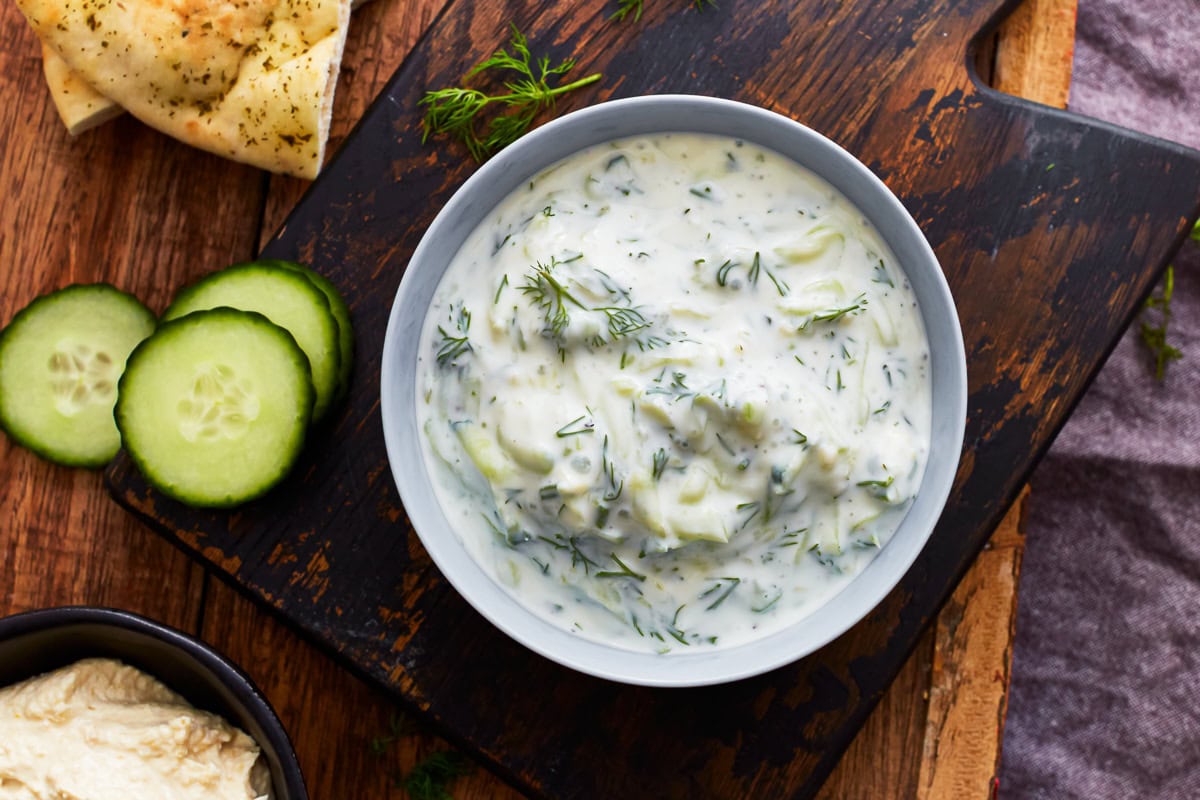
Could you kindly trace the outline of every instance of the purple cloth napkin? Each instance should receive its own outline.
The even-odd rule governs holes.
[[[1168,340],[1183,351],[1183,359],[1169,364],[1164,382],[1154,380],[1152,361],[1133,323],[1034,475],[1019,603],[1010,700],[999,792],[1004,799],[1200,798],[1200,248],[1188,242],[1175,261],[1175,291]],[[1070,109],[1200,149],[1200,0],[1080,0]]]

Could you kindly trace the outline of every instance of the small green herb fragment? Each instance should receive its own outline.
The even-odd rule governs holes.
[[[1161,292],[1147,299],[1144,306],[1144,311],[1156,310],[1160,312],[1160,324],[1154,325],[1146,321],[1140,323],[1140,336],[1142,341],[1149,350],[1154,359],[1155,378],[1160,382],[1164,380],[1167,366],[1172,361],[1182,358],[1182,351],[1168,342],[1168,329],[1171,318],[1171,303],[1174,285],[1173,267],[1168,266],[1164,276]],[[1197,228],[1193,228],[1192,237],[1197,236]]]
[[[878,479],[861,481],[856,483],[856,486],[863,487],[868,487],[889,488],[894,482],[894,476],[889,475],[885,480]]]
[[[557,438],[565,438],[570,436],[595,433],[594,422],[589,419],[587,415],[581,415],[568,423],[556,431]]]
[[[438,752],[432,754],[418,764],[397,783],[414,800],[453,800],[448,790],[453,781],[471,772],[471,766],[462,756],[452,752]]]
[[[716,583],[711,587],[700,594],[698,599],[705,599],[710,596],[715,594],[716,598],[711,604],[706,607],[706,610],[714,610],[720,606],[730,595],[737,587],[741,583],[741,579],[736,577],[721,577],[716,579]]]
[[[872,281],[876,283],[886,284],[888,286],[894,288],[894,283],[889,274],[882,259],[880,259],[874,269],[874,274]]]
[[[804,331],[814,323],[819,322],[835,322],[848,315],[860,314],[865,308],[867,304],[866,295],[859,295],[852,303],[847,306],[816,312],[798,327],[799,331]]]
[[[665,345],[666,341],[653,334],[634,335],[651,327],[650,323],[638,309],[632,306],[588,306],[578,299],[568,287],[568,281],[559,278],[555,272],[556,268],[569,262],[552,257],[548,265],[536,262],[530,274],[526,275],[524,284],[519,289],[545,316],[544,334],[555,341],[564,360],[566,352],[565,334],[571,321],[571,306],[586,312],[602,313],[606,319],[607,338],[601,334],[595,335],[588,344],[597,348],[623,338],[631,339],[642,351]],[[602,271],[595,270],[601,277],[604,286],[616,300],[629,302],[628,292],[621,289]]]
[[[618,8],[610,18],[619,21],[623,21],[628,17],[632,16],[633,21],[639,21],[644,9],[644,0],[618,0]],[[691,7],[701,11],[707,6],[715,6],[715,0],[690,0]]]
[[[439,366],[444,368],[452,365],[457,358],[472,350],[468,335],[472,314],[460,305],[456,316],[451,308],[451,317],[455,322],[455,329],[459,336],[455,336],[440,325],[437,330],[442,337],[436,355],[436,360]]]
[[[646,579],[646,576],[635,572],[630,568],[614,553],[610,553],[610,557],[618,566],[620,570],[614,571],[600,571],[596,573],[596,578],[607,578],[628,577],[643,583]]]
[[[660,479],[668,463],[668,456],[664,448],[660,448],[653,454],[652,475],[656,481]]]
[[[410,719],[401,712],[393,712],[389,719],[389,731],[388,735],[373,737],[367,745],[371,753],[376,756],[383,756],[389,747],[400,738],[413,732],[414,727]]]
[[[596,73],[567,84],[551,87],[548,82],[551,77],[560,78],[575,67],[575,59],[568,58],[551,68],[548,55],[533,61],[526,36],[510,24],[512,53],[502,47],[464,76],[469,79],[489,70],[516,72],[516,77],[502,81],[507,93],[491,95],[477,89],[450,87],[426,92],[418,104],[424,111],[422,141],[426,141],[431,135],[446,134],[459,139],[477,161],[482,161],[517,139],[528,130],[538,113],[553,106],[557,97],[600,80],[601,75]],[[484,124],[478,116],[491,104],[497,104],[505,110]]]

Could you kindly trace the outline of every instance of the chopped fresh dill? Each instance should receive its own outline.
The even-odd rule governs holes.
[[[553,106],[558,96],[599,81],[602,75],[596,73],[567,84],[551,87],[548,82],[551,77],[560,79],[575,66],[575,59],[569,58],[552,67],[548,55],[532,60],[527,39],[514,24],[510,24],[510,52],[502,47],[466,75],[467,80],[489,70],[516,72],[516,77],[502,81],[507,92],[493,95],[480,90],[460,86],[427,91],[418,104],[424,111],[422,141],[426,141],[431,135],[446,134],[460,139],[476,161],[482,161],[514,141],[527,131],[538,113]],[[482,111],[493,103],[504,110],[484,124],[478,119]]]
[[[581,415],[566,424],[556,431],[557,438],[565,438],[571,436],[585,434],[591,434],[595,432],[594,425],[596,424],[586,415]]]
[[[880,259],[874,269],[874,275],[872,279],[875,283],[885,284],[893,289],[895,285],[888,272],[882,259]]]
[[[677,629],[672,626],[668,626],[667,629],[668,634],[685,646],[690,646],[690,643],[686,640],[684,632]]]
[[[508,287],[508,277],[507,272],[503,277],[496,291],[493,302],[494,305],[498,304],[500,296],[504,288]]]
[[[760,252],[756,252],[747,271],[747,280],[750,285],[757,287],[760,276],[765,273],[773,284],[780,296],[786,296],[790,289],[787,283],[777,278],[772,271],[763,264]],[[742,264],[727,259],[716,271],[716,281],[719,287],[725,287],[729,284],[730,273]]]
[[[623,489],[624,483],[623,479],[618,482],[615,475],[615,466],[612,461],[608,458],[608,436],[605,435],[602,445],[602,471],[606,476],[608,480],[608,489],[603,496],[603,500],[607,502],[614,502],[621,496]]]
[[[667,465],[668,460],[668,456],[664,448],[660,448],[653,454],[652,475],[656,481],[660,479]]]
[[[439,325],[437,329],[441,339],[436,355],[436,360],[439,366],[445,368],[451,366],[459,357],[473,350],[468,337],[471,319],[471,314],[465,307],[460,305],[456,314],[451,306],[450,316],[455,326],[455,331],[461,335],[456,336],[446,330],[443,326]]]
[[[885,480],[877,479],[860,481],[856,483],[856,486],[863,487],[868,487],[889,488],[894,482],[894,476],[890,475]]]
[[[730,270],[737,265],[730,260],[726,260],[718,269],[716,275],[717,284],[722,287],[726,286]]]
[[[751,607],[751,610],[756,613],[764,613],[776,604],[781,597],[783,593],[782,589],[777,589],[776,593],[767,601],[761,605],[755,605]]]
[[[803,433],[798,430],[793,428],[792,431],[795,437],[793,441],[796,444],[800,444],[802,445],[808,443],[808,437]]]
[[[871,413],[878,415],[884,413],[889,409],[891,404],[891,400],[887,400],[878,408]]]
[[[814,555],[818,563],[839,573],[842,571],[832,556],[826,555],[822,552],[819,544],[815,544],[809,548],[809,552]]]
[[[545,318],[545,331],[553,338],[561,340],[570,321],[569,313],[566,307],[568,303],[582,309],[587,309],[553,274],[554,269],[560,263],[553,257],[548,265],[537,262],[531,273],[526,276],[524,285],[520,287],[520,291],[531,298],[532,302],[543,311]]]
[[[671,623],[671,627],[678,628],[678,619],[679,615],[683,609],[687,604],[680,604],[675,611]]]
[[[755,252],[751,265],[748,271],[748,279],[752,285],[756,285],[762,268],[761,263],[760,252]]]
[[[757,501],[749,501],[741,503],[736,506],[736,510],[741,511],[749,511],[748,516],[744,519],[738,529],[742,530],[761,512],[761,504]]]
[[[547,266],[537,261],[520,289],[543,314],[545,319],[543,334],[557,343],[560,354],[565,359],[565,342],[566,332],[571,320],[571,306],[586,312],[599,313],[605,315],[607,336],[596,334],[588,344],[597,349],[620,339],[630,339],[643,351],[667,344],[666,340],[651,334],[635,335],[650,328],[651,324],[639,310],[632,306],[590,306],[583,303],[555,273],[555,268],[574,260],[560,261],[553,256]],[[629,292],[621,288],[602,270],[594,270],[600,277],[601,283],[615,299],[629,301]]]
[[[835,322],[848,315],[859,314],[864,310],[867,304],[866,296],[860,294],[852,303],[846,306],[819,311],[813,314],[797,328],[801,331],[807,330],[814,322]]]
[[[721,577],[714,579],[717,582],[698,596],[698,599],[705,599],[715,594],[716,596],[713,602],[706,607],[706,610],[714,610],[720,606],[730,595],[737,587],[741,583],[741,579],[736,577]]]
[[[612,571],[600,571],[596,573],[596,578],[607,578],[628,577],[643,583],[646,579],[646,576],[633,571],[614,553],[610,553],[610,557],[618,566],[620,570]]]
[[[631,335],[637,331],[650,327],[650,324],[640,312],[634,308],[616,307],[596,307],[591,310],[603,312],[607,319],[609,337],[613,339]],[[601,340],[600,345],[605,343]]]

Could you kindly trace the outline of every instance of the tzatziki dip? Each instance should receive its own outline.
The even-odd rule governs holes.
[[[497,206],[462,244],[437,288],[422,334],[415,389],[424,450],[440,506],[467,549],[483,569],[535,614],[582,637],[629,649],[677,654],[738,645],[788,626],[826,603],[888,543],[921,484],[930,443],[931,391],[928,344],[916,299],[903,270],[872,226],[834,187],[790,160],[748,142],[695,134],[660,134],[602,144],[570,156],[525,183]]]

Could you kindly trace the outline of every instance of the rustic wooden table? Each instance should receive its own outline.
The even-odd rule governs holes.
[[[313,798],[401,797],[395,780],[431,752],[453,748],[436,735],[411,724],[392,736],[398,712],[389,698],[347,673],[284,626],[136,522],[109,499],[97,473],[53,467],[0,438],[0,615],[70,603],[113,606],[138,612],[200,635],[239,662],[263,688],[293,737]],[[139,295],[158,312],[176,287],[216,267],[248,258],[277,227],[306,186],[298,181],[272,177],[189,150],[125,118],[73,140],[63,130],[41,80],[40,48],[13,3],[0,8],[0,86],[7,101],[0,111],[7,137],[0,168],[6,200],[0,211],[0,321],[6,321],[35,296],[71,282],[111,281]],[[996,534],[825,786],[822,797],[984,798],[994,791],[1003,723],[1022,541],[1018,505]],[[1027,0],[984,49],[979,71],[999,88],[1052,105],[1065,106],[1073,41],[1075,0]],[[354,18],[337,100],[333,149],[443,6],[446,0],[376,0]],[[453,787],[459,798],[516,795],[498,778],[479,768]]]

